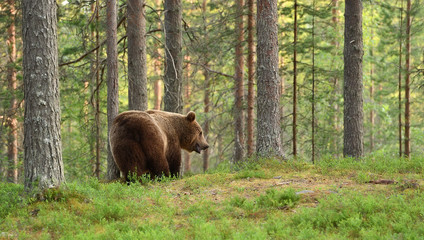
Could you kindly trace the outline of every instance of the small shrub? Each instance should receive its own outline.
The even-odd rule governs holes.
[[[295,190],[290,188],[282,191],[278,191],[274,189],[271,189],[267,190],[265,194],[260,196],[257,199],[257,205],[263,208],[290,208],[296,205],[296,203],[300,200],[300,196],[296,194]]]

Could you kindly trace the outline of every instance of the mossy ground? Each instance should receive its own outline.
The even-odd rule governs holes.
[[[0,239],[343,239],[347,238],[386,239],[417,239],[424,236],[424,218],[423,159],[402,159],[382,157],[375,157],[358,161],[347,159],[336,160],[332,159],[323,160],[314,165],[298,161],[281,162],[274,160],[264,160],[239,166],[225,165],[211,172],[178,179],[165,179],[161,181],[127,185],[119,182],[103,183],[91,178],[78,182],[68,183],[60,188],[44,193],[43,201],[24,197],[22,185],[0,184]]]

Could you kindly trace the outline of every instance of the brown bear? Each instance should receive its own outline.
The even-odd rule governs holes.
[[[181,165],[181,149],[185,149],[189,152],[195,151],[199,153],[209,147],[203,135],[202,128],[195,119],[195,112],[190,112],[186,115],[162,111],[152,110],[146,111],[129,111],[119,114],[113,121],[109,137],[112,154],[117,165],[124,177],[128,180],[128,173],[135,173],[139,176],[148,173],[154,178],[160,176],[176,176],[179,174]]]

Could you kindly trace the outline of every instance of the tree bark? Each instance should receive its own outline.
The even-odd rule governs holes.
[[[23,0],[22,4],[23,16],[23,23],[22,30],[24,51],[23,56],[24,86],[25,102],[24,131],[24,153],[25,189],[28,191],[38,188],[39,190],[58,186],[65,181],[62,158],[61,134],[60,129],[60,107],[58,61],[57,38],[57,8],[56,1],[52,0],[41,0],[37,1]]]
[[[250,158],[254,152],[254,96],[255,98],[254,91],[254,28],[254,0],[248,0],[247,4],[248,6],[248,25],[247,29],[248,33],[248,58],[247,62],[248,74],[248,90],[247,103],[248,107],[247,112],[247,153]]]
[[[127,29],[128,47],[128,86],[129,110],[147,110],[148,106],[147,85],[147,74],[146,51],[145,24],[146,26],[144,11],[144,0],[128,0],[127,5],[127,16],[128,25]]]
[[[107,94],[107,110],[108,130],[108,134],[114,119],[118,114],[119,108],[118,89],[119,91],[118,82],[118,63],[117,40],[117,4],[116,0],[107,0],[106,10],[107,14],[106,20],[107,30],[107,87],[108,85]],[[107,174],[107,179],[112,180],[120,177],[120,172],[114,161],[110,148],[110,144],[108,144]]]
[[[9,126],[8,141],[8,163],[7,178],[8,182],[17,183],[18,181],[18,131],[17,127],[18,123],[16,116],[16,112],[18,105],[16,97],[17,83],[16,73],[16,69],[14,65],[16,61],[16,41],[15,16],[16,12],[15,5],[15,0],[7,0],[10,8],[10,25],[7,31],[8,35],[7,43],[8,47],[8,63],[7,72],[8,90],[11,94],[10,107],[7,118],[8,128]]]
[[[181,113],[183,108],[182,91],[182,9],[181,0],[165,0],[164,5],[164,10],[165,18],[164,24],[165,30],[165,69],[164,84],[165,88],[164,103],[164,109],[165,111]]]
[[[243,0],[236,0],[236,9],[237,14],[236,25],[236,37],[237,35],[235,50],[235,95],[234,116],[235,134],[234,145],[235,149],[234,160],[236,162],[242,161],[244,156],[244,118],[243,109],[244,87],[244,82],[243,78],[244,72],[243,42],[244,41],[243,32],[243,7],[244,3]]]
[[[406,73],[405,82],[405,125],[404,142],[405,140],[404,153],[405,157],[410,158],[410,69],[410,60],[411,50],[410,46],[411,38],[411,31],[410,33],[411,25],[411,0],[407,0],[406,19],[406,50],[405,69]]]
[[[258,0],[257,5],[257,95],[257,147],[256,149],[258,156],[268,157],[275,156],[283,156],[280,133],[281,129],[280,122],[280,97],[281,93],[280,82],[280,78],[278,75],[278,31],[277,20],[278,16],[277,9],[277,0]]]
[[[345,2],[345,25],[344,60],[344,150],[343,152],[345,157],[350,157],[359,158],[363,156],[363,120],[364,116],[363,111],[363,98],[362,67],[363,51],[362,28],[362,4],[361,0],[354,0]]]

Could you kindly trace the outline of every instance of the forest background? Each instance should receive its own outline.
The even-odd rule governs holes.
[[[280,76],[282,80],[281,123],[283,148],[287,158],[293,158],[293,143],[296,142],[296,158],[311,161],[313,155],[317,160],[343,156],[343,17],[344,1],[278,1]],[[411,156],[422,156],[424,143],[423,71],[424,67],[423,10],[419,1],[412,1],[411,22],[411,65],[409,73],[405,69],[406,18],[406,1],[371,1],[363,1],[363,38],[364,46],[363,69],[364,97],[364,147],[366,155],[385,155],[396,158],[400,155],[399,135],[399,115],[404,123],[404,82],[407,72],[411,76],[410,97],[411,108],[410,125]],[[102,44],[106,37],[105,12],[105,3],[99,1],[100,11],[98,20],[95,13],[95,1],[58,1],[58,27],[63,156],[66,179],[71,180],[97,175],[103,179],[106,170],[107,146],[107,121],[106,110],[107,88],[105,81],[106,55],[106,46]],[[240,11],[233,1],[183,1],[183,64],[184,112],[194,110],[200,123],[209,122],[208,141],[211,147],[208,155],[209,169],[224,161],[233,161],[234,151],[235,62],[237,40],[236,29]],[[8,30],[13,22],[16,27],[16,62],[9,62],[11,50],[6,43],[1,50],[0,70],[0,179],[5,180],[9,162],[7,144],[11,129],[6,116],[16,117],[18,140],[18,172],[23,174],[23,134],[22,43],[20,2],[16,0],[16,11],[12,11],[9,4],[0,4],[0,38],[4,44],[9,38]],[[163,6],[161,1],[146,1],[146,11],[148,99],[148,108],[162,109],[164,59]],[[119,1],[118,16],[119,90],[120,112],[128,110],[128,93],[126,25],[126,1]],[[202,157],[195,154],[185,157],[185,170],[196,172],[202,171]],[[17,84],[12,91],[7,79],[10,66],[17,71]],[[293,102],[297,104],[297,137],[293,138]],[[296,102],[293,97],[294,53],[296,48]],[[99,75],[97,80],[95,75],[96,57],[93,50],[99,45]],[[247,57],[247,35],[243,43],[243,53]],[[247,97],[247,69],[246,65],[244,88]],[[207,113],[205,109],[205,93],[209,97]],[[247,17],[247,7],[243,7],[242,16]],[[248,107],[245,100],[242,107],[246,111]],[[402,84],[399,98],[399,78]],[[23,175],[19,174],[19,182],[23,182]],[[242,32],[247,33],[246,22]],[[294,29],[298,36],[294,42]],[[313,104],[316,112],[312,118]],[[313,80],[315,88],[312,92]]]

